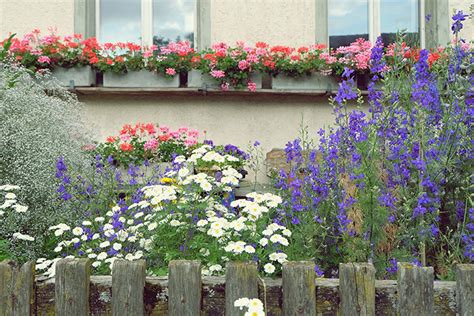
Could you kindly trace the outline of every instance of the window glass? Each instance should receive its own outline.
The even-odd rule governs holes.
[[[381,23],[380,21],[382,38],[385,44],[395,42],[397,31],[406,30],[406,41],[412,45],[418,43],[419,33],[419,21],[418,0],[381,0],[380,6],[381,18]]]
[[[196,11],[196,0],[153,0],[153,43],[160,46],[172,42],[187,40],[194,46],[195,13]]]
[[[100,0],[100,16],[99,21],[100,25],[99,34],[99,40],[102,42],[131,42],[140,43],[141,39],[141,0]]]
[[[348,46],[352,42],[359,38],[369,39],[368,30],[368,0],[329,0],[328,3],[329,10],[328,15],[328,21],[329,43],[330,47]]]

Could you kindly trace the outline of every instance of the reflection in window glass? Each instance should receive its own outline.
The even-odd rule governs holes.
[[[368,39],[368,0],[329,0],[328,3],[329,8],[328,21],[329,43],[330,47],[346,46],[353,42],[358,38]]]
[[[171,42],[187,40],[194,46],[194,34],[195,22],[196,0],[153,0],[153,43],[160,46]]]
[[[381,18],[381,23],[380,21],[382,37],[384,43],[393,43],[395,40],[397,31],[406,30],[406,41],[412,45],[418,43],[419,33],[419,26],[418,0],[381,0],[380,6]]]
[[[131,42],[140,43],[141,39],[141,0],[100,0],[100,19],[99,40],[102,42]]]

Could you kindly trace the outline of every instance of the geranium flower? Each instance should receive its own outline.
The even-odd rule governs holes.
[[[166,70],[166,74],[172,76],[174,76],[176,74],[176,70],[173,68],[167,68]]]
[[[121,150],[124,151],[133,151],[133,146],[129,143],[122,143],[120,146]]]

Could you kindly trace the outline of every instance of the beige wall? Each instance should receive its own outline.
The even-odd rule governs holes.
[[[297,46],[313,44],[315,41],[316,32],[315,27],[315,0],[247,0],[243,1],[229,0],[213,0],[211,7],[211,42],[219,42],[234,43],[239,40],[254,44],[255,42],[262,41],[275,45],[279,44]]]
[[[212,139],[217,144],[226,144],[231,143],[246,149],[249,143],[259,140],[265,153],[274,148],[284,148],[287,142],[296,138],[303,119],[313,137],[317,136],[316,132],[322,127],[333,124],[332,108],[325,97],[291,96],[263,96],[255,94],[243,96],[231,95],[215,96],[183,96],[161,95],[151,96],[117,95],[94,95],[78,96],[85,104],[86,118],[95,133],[95,138],[100,141],[104,141],[107,136],[117,134],[123,124],[129,123],[134,124],[138,122],[154,122],[174,128],[185,126],[207,131],[207,139]],[[261,182],[265,177],[263,168],[259,178]]]
[[[74,0],[0,0],[0,35],[2,39],[8,36],[9,33],[17,33],[20,37],[36,28],[41,30],[43,34],[48,33],[48,28],[52,27],[57,29],[57,33],[63,35],[74,33]]]

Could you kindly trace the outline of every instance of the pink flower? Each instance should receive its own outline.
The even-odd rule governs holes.
[[[128,133],[126,134],[122,134],[119,136],[121,141],[126,142],[130,140],[131,138],[131,137]]]
[[[185,146],[189,147],[197,144],[197,140],[195,139],[186,139],[184,142]]]
[[[149,50],[148,50],[144,52],[143,55],[144,58],[148,58],[153,56],[153,51]]]
[[[180,127],[178,130],[178,132],[182,134],[187,132],[188,130],[188,128],[186,127]]]
[[[38,58],[38,62],[43,63],[51,64],[50,63],[50,58],[46,56],[41,56]]]
[[[258,61],[258,56],[255,54],[248,54],[246,60],[250,63],[257,63]]]
[[[170,132],[171,137],[177,139],[180,137],[180,133],[176,131],[172,131],[174,132]]]
[[[249,90],[250,91],[255,92],[257,88],[257,87],[256,83],[255,83],[251,81],[249,81],[247,85],[247,87]]]
[[[144,145],[144,148],[148,150],[155,150],[157,148],[158,144],[158,140],[153,138],[153,139],[148,140]]]
[[[221,78],[225,76],[225,72],[221,70],[211,70],[210,75],[215,78]]]
[[[168,68],[167,67],[166,72],[167,75],[171,75],[172,76],[176,74],[176,70],[173,68]]]
[[[190,131],[189,129],[187,133],[188,137],[190,137],[197,138],[199,135],[199,131],[195,129],[190,129]]]
[[[160,126],[159,129],[161,133],[166,134],[169,132],[170,128],[168,126],[164,125],[162,126]]]
[[[224,91],[228,91],[229,89],[229,83],[225,82],[221,84],[221,89]]]
[[[239,60],[238,66],[240,70],[244,70],[248,68],[249,66],[249,62],[246,60],[241,60],[240,62]]]

